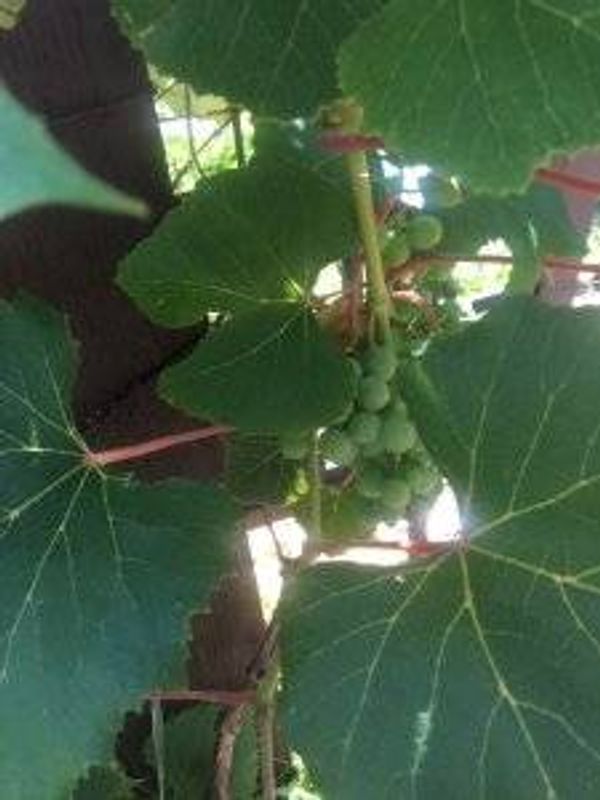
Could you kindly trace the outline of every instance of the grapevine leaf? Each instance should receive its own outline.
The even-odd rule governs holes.
[[[177,0],[169,13],[148,29],[142,41],[148,59],[160,69],[192,86],[200,93],[212,93],[240,103],[259,115],[272,116],[285,115],[294,117],[312,114],[319,105],[337,96],[336,55],[338,46],[362,21],[383,5],[383,0],[296,0],[284,3],[279,0],[230,0],[218,3],[200,3],[195,0]],[[118,0],[118,5],[132,14],[140,7],[140,0]]]
[[[547,307],[529,298],[511,298],[460,335],[435,343],[405,381],[407,400],[423,436],[459,495],[466,544],[444,556],[407,566],[401,574],[349,566],[325,565],[297,579],[286,601],[283,650],[287,722],[292,744],[316,770],[327,798],[348,800],[378,798],[505,798],[593,800],[600,792],[600,453],[598,350],[600,346],[600,318],[597,311]]]
[[[569,153],[600,141],[600,98],[594,77],[600,70],[600,16],[593,0],[572,3],[567,0],[507,0],[501,3],[454,0],[450,2],[402,0],[392,0],[375,16],[362,25],[341,50],[341,83],[346,93],[365,105],[367,126],[383,135],[390,146],[399,147],[408,160],[435,165],[462,177],[473,190],[498,194],[524,191],[535,168],[557,152]]]
[[[319,270],[327,264],[348,254],[356,244],[355,220],[347,178],[340,159],[318,152],[311,138],[296,128],[270,126],[257,143],[257,159],[246,169],[226,172],[201,183],[192,196],[168,216],[152,237],[140,245],[125,261],[120,272],[119,283],[149,316],[160,324],[182,326],[198,321],[209,309],[238,311],[274,300],[301,295],[310,288]]]
[[[338,352],[332,339],[320,328],[311,311],[302,304],[284,303],[270,303],[261,308],[240,314],[199,344],[191,356],[163,373],[160,386],[163,397],[172,404],[200,417],[232,425],[242,430],[271,433],[309,430],[331,423],[347,410],[352,401],[355,389],[356,377],[348,361]]]
[[[267,505],[281,505],[293,490],[298,472],[298,464],[282,457],[280,441],[278,437],[255,434],[235,434],[228,438],[226,450],[225,483],[227,488],[238,501],[248,506]]]
[[[470,195],[466,201],[457,207],[436,212],[444,222],[445,234],[441,249],[444,253],[474,257],[482,246],[494,239],[502,239],[510,249],[514,258],[510,287],[513,292],[531,292],[538,281],[545,256],[555,256],[582,257],[586,251],[586,234],[576,230],[571,223],[563,196],[553,188],[535,185],[523,196],[514,195],[503,198],[494,198]]]
[[[0,0],[0,32],[10,30],[16,26],[26,5],[26,0]]]
[[[162,756],[165,773],[166,795],[172,800],[208,797],[212,793],[215,777],[214,767],[219,737],[219,728],[223,721],[224,711],[213,706],[201,706],[192,710],[186,711],[168,721],[164,727],[164,739]],[[248,714],[248,718],[236,737],[231,773],[231,800],[247,800],[252,797],[257,785],[257,744],[252,715]],[[150,752],[150,761],[155,762],[155,754]]]
[[[142,42],[144,37],[152,30],[159,20],[173,5],[173,0],[111,0],[112,11],[123,31],[135,42]]]
[[[115,769],[108,768],[92,767],[84,778],[79,781],[73,794],[73,800],[134,800],[133,788],[131,782]]]
[[[0,84],[0,173],[2,177],[0,188],[0,220],[34,206],[53,204],[80,206],[100,211],[141,216],[146,212],[144,204],[109,186],[86,172],[55,144],[38,119],[25,109]]]
[[[13,306],[0,305],[0,583],[0,757],[3,799],[10,800],[63,800],[90,764],[110,761],[116,732],[126,710],[139,703],[149,690],[183,680],[186,615],[207,597],[214,581],[226,567],[235,514],[227,498],[215,489],[176,481],[151,487],[105,474],[85,464],[84,449],[67,409],[74,377],[74,348],[60,317],[45,308],[22,301]]]

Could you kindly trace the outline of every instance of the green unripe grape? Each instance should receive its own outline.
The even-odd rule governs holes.
[[[376,467],[368,465],[360,470],[356,480],[356,491],[362,496],[371,499],[375,499],[380,497],[382,493],[385,479],[381,471]]]
[[[381,434],[381,425],[379,434],[376,440],[370,444],[364,445],[360,448],[361,456],[366,459],[375,459],[384,454],[385,450],[384,443]]]
[[[385,268],[387,268],[401,265],[407,262],[411,256],[411,249],[407,237],[403,231],[397,231],[388,239],[382,251],[382,260]]]
[[[413,448],[417,440],[417,434],[414,427],[404,414],[393,411],[387,415],[383,422],[381,435],[384,445],[386,451],[395,455],[402,455]]]
[[[408,410],[404,402],[401,397],[395,397],[391,406],[390,413],[395,415],[399,417],[401,416],[408,419]]]
[[[391,379],[397,370],[398,359],[392,344],[389,345],[375,345],[370,348],[366,355],[365,362],[365,368],[368,373],[387,381]]]
[[[453,208],[460,204],[463,200],[461,189],[450,179],[431,173],[419,181],[420,189],[424,196],[426,201],[426,205],[430,205],[440,208]]]
[[[390,399],[390,390],[388,384],[378,376],[367,376],[361,380],[359,386],[358,403],[365,411],[376,412],[384,408],[388,403]]]
[[[280,446],[283,457],[289,460],[303,460],[308,454],[310,446],[310,441],[305,437],[290,435],[281,438]]]
[[[319,442],[321,454],[323,458],[341,466],[351,466],[354,462],[358,453],[357,447],[352,440],[346,433],[332,428],[324,432],[320,438]]]
[[[376,414],[364,411],[356,413],[350,420],[347,429],[348,434],[356,445],[361,446],[368,445],[377,441],[381,427],[381,420]]]
[[[405,511],[411,499],[411,493],[410,488],[404,479],[397,477],[384,479],[380,498],[383,505],[397,513],[401,513]]]
[[[443,237],[443,226],[441,221],[436,217],[426,214],[422,214],[413,218],[408,225],[407,234],[410,245],[416,250],[421,251],[429,250],[437,246],[441,241]]]

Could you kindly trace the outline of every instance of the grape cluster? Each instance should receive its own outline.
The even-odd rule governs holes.
[[[382,230],[380,243],[384,268],[388,269],[400,266],[409,261],[413,254],[433,250],[442,240],[444,231],[442,221],[432,214],[418,213],[408,217],[404,214],[396,215],[392,218],[391,223]]]
[[[441,476],[420,440],[400,394],[402,366],[418,355],[433,335],[452,331],[459,322],[460,311],[456,302],[457,285],[446,269],[431,268],[417,279],[413,294],[423,300],[421,306],[396,298],[390,321],[391,329],[384,343],[366,342],[349,358],[357,374],[357,393],[352,407],[341,421],[321,432],[318,442],[318,456],[322,463],[336,465],[342,477],[341,487],[328,485],[322,496],[323,535],[335,537],[368,533],[380,521],[393,523],[427,507],[443,487]],[[443,222],[433,214],[404,209],[387,220],[381,234],[381,255],[386,270],[405,264],[416,254],[434,250],[444,238]],[[451,181],[428,175],[427,192],[437,198],[434,207],[449,207],[462,201],[460,190]],[[284,458],[302,460],[309,455],[312,438],[301,433],[283,436],[281,448]],[[303,506],[301,500],[297,510],[302,518]]]
[[[351,479],[343,490],[342,506],[364,516],[365,529],[379,520],[391,522],[406,514],[414,502],[421,502],[438,492],[440,485],[440,476],[427,454],[409,417],[407,409],[399,395],[397,375],[398,357],[392,344],[370,345],[353,362],[358,375],[358,390],[355,404],[346,419],[322,432],[319,441],[319,449],[322,460],[350,470]]]

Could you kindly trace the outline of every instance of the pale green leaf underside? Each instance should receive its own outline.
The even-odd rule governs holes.
[[[16,26],[26,4],[26,0],[0,0],[0,32],[10,30]]]
[[[534,169],[556,151],[568,153],[600,141],[600,12],[596,0],[424,0],[391,0],[380,14],[367,22],[344,46],[341,53],[341,83],[347,94],[354,96],[365,106],[368,127],[384,135],[390,146],[399,147],[408,158],[439,166],[464,178],[475,190],[500,194],[524,190]]]
[[[150,690],[182,681],[185,655],[186,617],[206,598],[219,574],[226,569],[234,516],[228,501],[215,489],[178,482],[151,487],[108,476],[84,466],[82,443],[74,429],[68,409],[74,367],[73,348],[60,318],[42,308],[21,303],[18,307],[0,306],[0,625],[0,772],[3,800],[64,800],[88,765],[110,760],[124,711],[139,704]]]
[[[300,579],[288,600],[284,647],[287,717],[292,746],[298,747],[315,769],[328,799],[493,800],[591,800],[600,794],[600,374],[596,365],[600,342],[600,317],[597,312],[549,308],[532,301],[513,299],[462,335],[434,346],[408,385],[407,398],[425,440],[451,479],[461,498],[463,521],[470,543],[461,551],[408,570],[400,576],[353,567],[325,566]]]
[[[359,24],[382,5],[382,0],[240,0],[221,2],[199,2],[195,0],[178,0],[169,12],[148,28],[141,40],[148,60],[162,70],[193,86],[198,92],[215,94],[240,103],[259,115],[305,116],[314,113],[319,105],[337,96],[336,59],[338,46]],[[130,20],[148,25],[148,15],[140,11],[140,0],[116,0],[122,16],[129,12]]]
[[[292,430],[308,430],[329,424],[340,416],[351,403],[355,390],[355,379],[349,363],[338,350],[333,340],[320,328],[311,310],[301,304],[272,303],[238,315],[199,345],[191,356],[163,373],[160,385],[161,393],[168,402],[202,418],[228,424],[245,431],[276,433]]]
[[[145,212],[145,204],[109,186],[85,171],[55,144],[38,119],[28,112],[0,84],[0,174],[2,178],[0,185],[0,220],[31,207],[49,204],[77,206],[104,212],[142,216]]]

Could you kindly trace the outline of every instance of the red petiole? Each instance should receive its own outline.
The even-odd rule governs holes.
[[[88,451],[85,455],[85,462],[91,466],[100,467],[125,462],[139,460],[153,454],[186,444],[230,434],[234,429],[227,426],[212,426],[159,437],[142,443],[123,446],[96,452]]]

